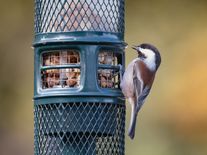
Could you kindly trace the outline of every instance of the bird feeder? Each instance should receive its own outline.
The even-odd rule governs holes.
[[[124,50],[125,46],[124,41],[124,0],[35,0],[35,27],[34,50],[34,125],[35,128],[34,147],[34,155],[124,155],[125,111],[125,100],[123,100],[123,95],[120,89],[120,65],[124,66],[125,61]]]

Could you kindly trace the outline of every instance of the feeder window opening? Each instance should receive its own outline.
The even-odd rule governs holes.
[[[101,88],[115,88],[119,89],[120,79],[120,69],[119,65],[122,64],[122,54],[114,50],[102,50],[99,52],[98,59],[98,83]]]
[[[78,51],[79,50],[74,50],[70,49],[72,50],[66,50],[48,51],[43,53],[41,57],[42,58],[41,73],[41,81],[42,89],[61,88],[76,88],[80,86],[80,72],[81,74],[80,67],[80,55]]]

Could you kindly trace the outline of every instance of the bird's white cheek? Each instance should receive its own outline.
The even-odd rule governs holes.
[[[144,62],[151,71],[154,71],[156,68],[155,60],[155,56],[154,52],[149,49],[142,49],[141,47],[140,51],[145,54],[147,58],[143,60]]]
[[[148,68],[152,71],[154,71],[156,68],[155,60],[153,59],[151,60],[144,60],[144,61]]]

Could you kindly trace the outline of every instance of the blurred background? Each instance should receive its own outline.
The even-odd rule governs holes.
[[[162,63],[154,83],[152,91],[139,115],[135,138],[133,142],[126,135],[126,155],[207,155],[207,149],[207,59],[207,0],[173,0],[169,1],[165,0],[126,0],[126,27],[125,40],[129,45],[126,51],[126,65],[138,55],[130,48],[131,45],[146,42],[154,44],[160,50],[162,57]],[[1,36],[0,41],[0,113],[0,155],[28,155],[33,154],[33,103],[32,99],[33,95],[33,52],[32,48],[33,34],[34,2],[31,0],[17,0],[13,1],[0,1],[0,32]],[[128,127],[130,107],[127,103],[127,115],[126,132]]]

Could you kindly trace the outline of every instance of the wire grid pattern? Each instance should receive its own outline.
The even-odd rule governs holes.
[[[119,63],[121,66],[122,62],[122,54],[114,50],[106,49],[101,49],[98,56],[98,76],[98,83],[101,88],[113,88],[120,89],[120,70]]]
[[[99,64],[114,65],[114,66],[120,64],[121,64],[122,56],[122,54],[115,51],[116,50],[112,50],[106,49],[108,50],[100,50],[98,57],[98,60]]]
[[[67,68],[65,69],[49,69],[42,71],[41,72],[41,79],[42,89],[55,88],[76,88],[80,86],[80,69],[76,68]]]
[[[69,49],[67,50],[62,50],[52,51],[48,51],[42,54],[42,66],[48,66],[59,65],[76,64],[80,64],[80,55],[78,50],[73,49]]]
[[[124,0],[35,0],[35,33],[63,32],[78,31],[100,31],[105,32],[124,33]]]
[[[34,110],[35,118],[35,155],[101,155],[124,155],[124,151],[125,111],[125,104],[106,103],[98,102],[68,102],[70,103],[65,103],[43,104],[35,105],[35,112]]]
[[[69,50],[64,50],[48,51],[44,52],[41,56],[41,65],[42,63],[41,70],[41,81],[42,89],[55,88],[76,88],[80,86],[80,76],[81,72],[80,67],[80,55],[78,51],[79,50],[71,49],[67,49]]]
[[[119,87],[120,83],[120,78],[119,74],[120,74],[118,69],[99,69],[98,72],[98,83],[101,88],[117,88],[117,89],[121,87]]]

